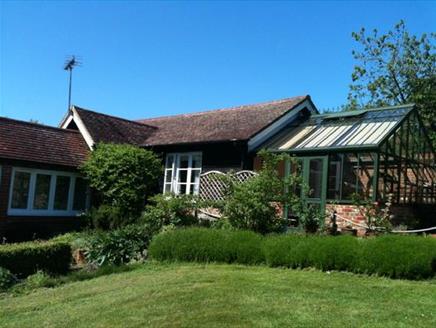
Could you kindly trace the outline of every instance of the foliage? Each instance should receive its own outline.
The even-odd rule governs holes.
[[[149,199],[150,203],[146,207],[142,217],[143,222],[150,227],[151,231],[160,231],[163,227],[168,225],[179,226],[185,226],[192,225],[198,222],[196,215],[201,202],[194,196],[190,195],[178,195],[158,194]]]
[[[128,217],[138,215],[142,210],[146,199],[153,191],[157,184],[158,179],[161,172],[161,162],[153,152],[129,145],[109,144],[99,143],[88,159],[81,168],[91,187],[100,193],[104,205],[112,206],[122,211]]]
[[[0,266],[9,270],[18,277],[25,277],[34,273],[40,270],[53,274],[61,274],[66,273],[69,269],[71,261],[71,249],[68,243],[48,241],[46,242],[31,242],[0,245]]]
[[[287,234],[289,235],[271,235],[263,237],[252,232],[231,230],[221,230],[198,228],[173,230],[156,236],[150,245],[150,255],[156,260],[175,261],[220,262],[250,264],[262,262],[274,267],[279,266],[283,267],[300,268],[312,267],[326,271],[333,270],[380,275],[395,278],[415,279],[432,278],[436,273],[436,238],[396,236],[391,235],[372,238],[360,239],[350,236],[326,236]]]
[[[131,225],[107,232],[98,232],[92,235],[88,239],[85,254],[88,261],[99,266],[108,265],[119,265],[135,261],[139,261],[143,259],[150,239],[150,235],[147,227],[138,224],[136,225]]]
[[[188,229],[178,229],[160,234],[153,238],[149,248],[150,256],[155,259],[160,260],[192,261],[205,262],[223,262],[230,263],[234,262],[246,264],[254,264],[262,261],[261,243],[262,237],[251,231],[221,230],[202,228],[190,228]]]
[[[89,210],[85,215],[85,219],[87,222],[87,226],[91,229],[95,229],[100,230],[107,231],[119,228],[133,223],[138,220],[138,216],[130,212],[126,211],[122,208],[103,204],[96,208],[94,207]]]
[[[14,275],[8,270],[4,268],[0,267],[0,292],[5,291],[15,284],[16,283],[16,279]]]
[[[411,35],[406,29],[405,23],[401,20],[393,29],[385,34],[380,35],[375,28],[369,36],[364,28],[352,34],[354,40],[360,44],[360,49],[353,52],[353,56],[358,62],[352,74],[353,83],[350,87],[349,102],[348,107],[354,108],[360,106],[366,107],[392,105],[411,103],[417,104],[421,115],[427,125],[431,126],[430,131],[434,146],[436,143],[436,121],[434,113],[436,104],[436,60],[435,45],[436,33],[431,33],[430,35],[424,34],[420,36]]]
[[[282,206],[294,207],[302,202],[294,191],[302,182],[299,176],[292,174],[285,178],[281,177],[277,169],[280,163],[293,160],[289,155],[283,154],[274,154],[264,150],[258,153],[262,160],[262,168],[256,176],[243,183],[231,185],[224,203],[223,210],[223,214],[235,228],[252,230],[263,234],[283,230],[285,223],[282,212]]]
[[[389,193],[387,201],[383,204],[379,202],[373,202],[365,200],[358,194],[354,194],[352,197],[354,205],[358,207],[360,215],[362,215],[368,228],[368,231],[375,232],[390,232],[392,229],[392,223],[391,225],[392,216],[391,212],[392,200],[393,195]]]

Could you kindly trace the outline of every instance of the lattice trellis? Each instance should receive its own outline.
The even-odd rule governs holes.
[[[243,183],[257,174],[256,172],[247,170],[243,170],[231,174],[227,174],[219,171],[209,171],[201,174],[200,179],[200,186],[199,195],[200,199],[205,200],[223,200],[226,192],[227,184],[226,179],[232,179],[236,183]]]

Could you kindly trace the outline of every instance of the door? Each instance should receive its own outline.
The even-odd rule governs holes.
[[[316,206],[321,212],[325,211],[326,198],[327,190],[328,158],[327,156],[320,156],[316,157],[304,157],[300,158],[301,160],[303,172],[303,182],[309,189],[306,195],[302,195],[305,202],[310,206]]]

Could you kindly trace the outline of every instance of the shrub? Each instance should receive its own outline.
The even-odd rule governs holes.
[[[264,262],[271,267],[283,267],[298,268],[313,267],[324,271],[333,270],[372,274],[394,278],[418,279],[429,278],[436,274],[436,242],[435,238],[396,236],[386,236],[364,239],[360,239],[350,236],[338,236],[288,235],[270,235],[265,237],[248,231],[206,229],[201,228],[189,228],[169,231],[158,235],[153,240],[150,246],[150,255],[157,260],[165,260],[254,264]]]
[[[38,270],[37,272],[29,276],[25,279],[21,285],[21,289],[30,290],[37,289],[35,288],[49,287],[53,287],[57,285],[57,282],[55,278],[53,278],[49,275],[42,271]]]
[[[151,204],[147,205],[142,218],[143,222],[149,226],[154,231],[160,231],[162,227],[167,225],[180,226],[185,226],[192,225],[198,222],[196,215],[199,205],[199,200],[190,195],[179,195],[181,196],[157,194],[150,199]]]
[[[12,273],[8,270],[4,268],[0,267],[0,292],[5,291],[15,284],[16,283],[16,279]]]
[[[91,187],[98,191],[102,199],[102,203],[120,209],[127,217],[139,215],[143,208],[145,201],[157,186],[157,182],[161,172],[161,162],[153,152],[129,145],[111,144],[107,144],[99,143],[81,169],[88,180]]]
[[[119,207],[112,206],[103,204],[96,208],[95,207],[90,210],[86,213],[86,218],[89,228],[107,231],[119,228],[134,223],[138,218],[129,213]]]
[[[188,229],[179,229],[170,231],[157,235],[153,239],[149,249],[150,254],[154,259],[163,260],[194,261],[203,262],[217,262],[253,264],[262,262],[263,258],[261,250],[262,236],[249,231],[239,231],[221,230],[202,228],[190,228]]]
[[[362,244],[362,249],[357,266],[356,271],[369,274],[376,273],[380,275],[396,278],[416,279],[433,277],[436,271],[436,239],[430,237],[426,238],[417,236],[400,236],[387,235],[378,237],[366,239]]]
[[[87,260],[100,266],[105,265],[119,265],[136,260],[142,260],[148,245],[150,237],[148,229],[142,225],[131,225],[108,232],[99,232],[89,237],[85,252]]]
[[[7,269],[19,277],[25,277],[34,273],[40,270],[53,274],[61,274],[66,273],[69,269],[71,261],[71,247],[66,243],[49,241],[47,242],[31,242],[0,245],[0,266]]]

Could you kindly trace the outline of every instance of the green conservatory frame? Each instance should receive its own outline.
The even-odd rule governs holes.
[[[315,181],[321,183],[323,198],[320,203],[323,209],[328,202],[343,203],[352,203],[352,194],[359,194],[365,199],[375,201],[386,200],[390,197],[393,203],[406,205],[419,204],[436,204],[436,177],[435,152],[416,109],[412,104],[403,106],[389,107],[332,114],[314,115],[294,129],[299,131],[280,137],[268,147],[274,152],[286,152],[304,161],[314,158],[325,158],[324,164],[314,171],[307,164],[303,165],[303,178],[316,173]],[[291,165],[289,161],[285,166],[285,175],[291,174]],[[309,133],[303,134],[305,128]]]

